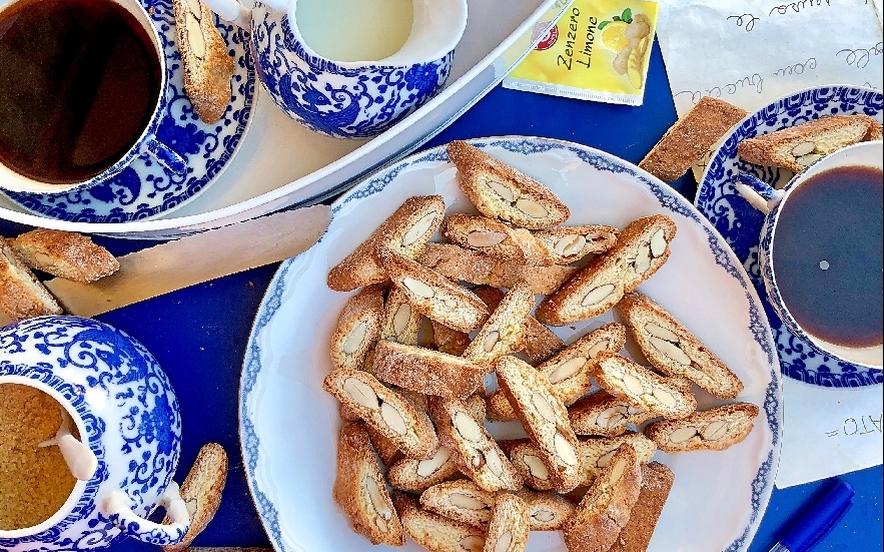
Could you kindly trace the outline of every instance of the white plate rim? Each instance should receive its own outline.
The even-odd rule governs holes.
[[[746,552],[757,530],[769,501],[776,477],[782,440],[783,417],[782,384],[778,360],[774,352],[773,338],[757,294],[740,262],[708,220],[700,214],[692,204],[663,182],[628,162],[592,147],[557,139],[523,136],[502,136],[467,140],[475,146],[504,145],[520,142],[527,145],[527,149],[561,148],[575,154],[592,156],[618,171],[626,172],[643,184],[656,196],[661,206],[687,216],[705,232],[716,263],[739,282],[750,305],[750,331],[765,354],[771,369],[760,420],[764,419],[771,434],[770,448],[751,483],[751,512],[748,525],[723,552]],[[259,516],[274,549],[280,552],[286,550],[279,526],[279,514],[272,502],[258,486],[256,468],[260,453],[260,442],[248,410],[248,403],[261,367],[261,351],[257,341],[262,330],[271,323],[282,302],[286,275],[298,260],[294,257],[283,262],[269,284],[254,321],[245,350],[239,397],[239,420],[240,442],[246,479]],[[409,156],[363,180],[332,204],[333,217],[348,202],[380,191],[406,166],[427,161],[448,161],[444,146],[439,146]]]

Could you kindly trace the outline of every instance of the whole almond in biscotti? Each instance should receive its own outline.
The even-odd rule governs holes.
[[[398,288],[392,288],[389,293],[384,304],[384,313],[381,324],[380,339],[410,345],[417,345],[422,318],[421,314],[411,306],[404,291]]]
[[[442,235],[451,242],[465,248],[481,252],[492,257],[531,266],[548,266],[554,264],[554,257],[531,232],[523,228],[515,228],[497,220],[488,217],[458,213],[447,216],[442,225]]]
[[[344,425],[340,432],[338,443],[336,477],[333,490],[334,500],[346,513],[355,531],[369,539],[374,544],[388,544],[394,546],[402,546],[405,542],[405,533],[387,488],[382,471],[364,424],[357,422]]]
[[[546,187],[541,183],[464,141],[452,141],[447,147],[448,156],[457,168],[460,188],[481,213],[487,217],[496,218],[522,228],[537,230],[554,227],[565,222],[571,216],[568,207]]]
[[[214,23],[214,14],[197,0],[172,0],[174,13],[178,48],[182,59],[184,71],[184,88],[201,120],[210,124],[219,120],[223,115],[231,99],[231,79],[235,70],[234,59],[228,54],[226,43]]]
[[[397,491],[393,496],[393,502],[399,514],[406,532],[416,543],[424,547],[430,552],[483,552],[485,540],[485,529],[476,527],[450,519],[421,508],[417,498]]]
[[[638,498],[642,481],[641,465],[632,446],[624,443],[617,449],[610,462],[600,473],[578,505],[574,513],[564,525],[563,534],[566,546],[569,552],[607,552],[613,545],[623,527],[628,523],[632,509]]]
[[[432,424],[425,413],[418,411],[414,406],[395,391],[385,386],[370,374],[364,371],[339,368],[329,373],[323,381],[323,389],[354,411],[368,424],[395,443],[403,453],[410,457],[422,459],[431,457],[440,445]]]
[[[337,291],[348,291],[387,280],[388,276],[376,255],[377,249],[382,246],[408,258],[413,258],[420,253],[432,235],[436,232],[444,217],[445,205],[443,198],[437,195],[410,197],[391,215],[363,242],[339,263],[331,268],[327,276],[327,284],[330,289]]]
[[[648,547],[675,480],[675,474],[666,466],[658,462],[652,462],[641,467],[642,481],[639,496],[631,512],[629,521],[622,528],[614,544],[608,552],[628,552],[645,551]]]
[[[524,343],[524,337],[527,326],[527,319],[535,303],[534,295],[526,282],[520,282],[509,290],[479,330],[463,354],[464,358],[481,365],[489,365],[501,356],[522,350]]]
[[[691,391],[691,382],[679,376],[663,377],[642,366],[617,354],[602,352],[594,368],[593,376],[600,386],[609,393],[656,415],[671,419],[683,418],[694,412],[697,406],[696,399]]]
[[[570,278],[556,291],[544,299],[537,308],[535,315],[538,320],[546,324],[561,326],[596,317],[608,311],[627,293],[631,292],[663,266],[670,256],[670,244],[675,237],[677,228],[673,220],[665,215],[649,215],[635,220],[623,229],[614,248],[607,252],[594,258]]]
[[[378,284],[364,288],[348,299],[339,315],[336,327],[331,339],[330,350],[330,355],[333,365],[340,368],[361,369],[370,370],[370,366],[366,365],[366,359],[369,353],[375,346],[379,338],[384,314],[383,285]]]
[[[616,243],[619,232],[618,228],[602,225],[584,225],[582,226],[564,226],[533,232],[533,236],[544,246],[556,263],[565,265],[576,262],[591,254],[599,254],[610,250]]]
[[[574,505],[562,496],[553,492],[535,492],[526,488],[514,493],[525,502],[531,531],[557,531],[561,529],[566,521],[574,511]]]
[[[422,265],[418,262],[398,254],[388,249],[381,249],[378,254],[382,264],[395,286],[403,290],[412,306],[425,316],[455,330],[467,333],[477,329],[486,321],[490,313],[486,305],[470,291],[435,271]]]
[[[572,427],[577,435],[584,435],[610,437],[621,435],[627,431],[627,422],[634,425],[639,425],[652,418],[656,415],[602,390],[599,390],[582,398],[569,407],[569,416]]]
[[[421,460],[409,458],[399,458],[388,467],[387,474],[388,481],[394,488],[411,492],[421,492],[434,485],[448,480],[460,472],[450,450],[445,446],[440,446],[431,458]]]
[[[589,485],[611,461],[616,451],[622,444],[627,443],[634,448],[639,463],[644,464],[649,463],[657,451],[657,447],[653,441],[648,438],[642,433],[629,431],[621,435],[613,437],[578,437],[581,465],[584,472],[584,477],[582,485]]]
[[[437,484],[425,490],[420,497],[420,503],[423,508],[451,519],[477,527],[486,528],[490,519],[497,493],[486,491],[470,480],[461,479]]]
[[[527,544],[531,525],[527,506],[523,500],[515,494],[501,493],[495,499],[491,514],[483,552],[523,552]]]
[[[742,441],[752,430],[754,420],[760,411],[756,405],[748,403],[732,403],[704,411],[699,411],[679,420],[666,420],[650,424],[645,430],[645,434],[656,443],[659,449],[669,453],[703,450],[722,451]]]
[[[430,401],[430,415],[436,426],[441,444],[451,450],[458,468],[485,491],[516,490],[522,487],[522,481],[512,464],[485,428],[482,420],[477,420],[469,408],[461,401],[454,399],[445,399],[433,397]]]
[[[580,464],[577,449],[577,438],[570,426],[566,408],[554,392],[549,380],[528,364],[512,356],[504,356],[497,360],[494,365],[499,383],[529,437],[541,452],[541,458],[546,465],[554,488],[560,492],[570,492],[580,483]]]
[[[743,385],[739,378],[707,347],[673,316],[661,306],[649,298],[637,292],[633,292],[624,296],[615,308],[629,328],[631,334],[645,357],[656,369],[665,374],[684,376],[717,398],[728,400],[736,398],[743,389]]]
[[[622,349],[626,341],[626,328],[622,324],[608,323],[590,332],[560,351],[548,360],[537,366],[537,371],[548,379],[554,392],[567,408],[590,390],[593,385],[591,378],[593,362],[601,351],[617,352]],[[494,395],[502,393],[502,390],[496,390],[490,394],[486,401],[491,419],[498,421],[505,421],[515,419],[515,413],[508,401],[499,399]]]
[[[436,350],[384,341],[377,343],[372,371],[380,381],[427,395],[465,399],[477,391],[489,369],[467,358],[450,355]]]

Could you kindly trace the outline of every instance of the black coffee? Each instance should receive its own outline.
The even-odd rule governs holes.
[[[130,12],[111,0],[21,0],[0,14],[0,162],[22,175],[41,182],[66,184],[90,178],[114,164],[129,150],[146,127],[158,101],[161,79],[157,50],[146,30]]]
[[[797,322],[811,334],[831,343],[851,347],[869,347],[882,344],[882,206],[882,170],[866,167],[846,167],[827,170],[811,177],[792,193],[783,207],[775,230],[773,244],[773,265],[777,283],[785,304]]]

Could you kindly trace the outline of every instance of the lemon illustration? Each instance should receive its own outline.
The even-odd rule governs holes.
[[[620,52],[624,47],[628,46],[628,39],[626,36],[626,30],[629,24],[625,21],[620,20],[616,21],[612,21],[605,25],[601,30],[601,41],[603,46],[607,49],[613,52]]]

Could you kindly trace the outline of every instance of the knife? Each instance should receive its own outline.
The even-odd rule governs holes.
[[[85,284],[57,278],[43,282],[67,313],[89,317],[197,284],[287,259],[306,251],[323,235],[330,221],[331,211],[327,205],[316,205],[311,207],[280,212],[181,238],[119,257],[120,269],[112,275],[93,283]]]

